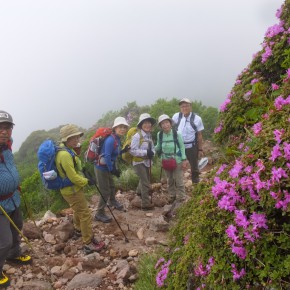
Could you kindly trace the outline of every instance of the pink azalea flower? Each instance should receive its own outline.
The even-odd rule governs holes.
[[[284,23],[280,22],[279,24],[276,24],[268,28],[265,35],[266,37],[271,38],[282,32],[284,32],[284,29],[282,25]]]
[[[279,85],[278,85],[274,83],[271,84],[272,90],[278,90],[279,89]]]
[[[289,161],[290,159],[290,144],[286,142],[284,142],[283,145],[284,155],[285,159]]]
[[[243,95],[244,100],[248,101],[249,100],[252,93],[251,89],[249,92],[248,90],[247,94],[246,92],[244,96]]]
[[[281,142],[281,137],[285,131],[284,129],[279,130],[277,129],[273,131],[275,138],[275,139],[279,145]]]
[[[259,80],[255,78],[251,81],[251,83],[252,85],[259,82]]]
[[[281,110],[284,105],[285,105],[285,101],[283,97],[281,95],[277,97],[274,102],[274,105],[277,110]]]
[[[255,124],[254,124],[252,128],[253,131],[255,136],[258,136],[262,130],[262,124],[263,123],[259,122]]]
[[[222,122],[221,122],[218,127],[215,128],[214,131],[215,134],[219,133],[221,130],[222,132],[223,126]]]
[[[232,245],[232,252],[238,256],[239,258],[244,259],[246,258],[247,254],[246,249],[244,247],[240,246],[239,247]]]
[[[270,56],[272,55],[272,51],[270,47],[268,46],[266,46],[265,49],[265,51],[262,55],[262,63],[265,63]]]
[[[269,159],[274,162],[279,156],[283,156],[282,155],[280,151],[280,147],[279,144],[276,144],[273,148],[271,153],[271,157]]]
[[[216,175],[220,175],[224,170],[227,166],[226,164],[222,164],[216,173]]]
[[[229,171],[229,175],[233,178],[234,178],[238,177],[240,173],[243,168],[243,166],[244,166],[242,162],[238,160],[236,160],[234,165],[232,169]]]
[[[220,110],[221,112],[225,112],[227,109],[227,105],[231,103],[231,100],[230,99],[226,99],[222,105],[221,104]]]
[[[247,228],[249,225],[250,224],[248,220],[247,219],[247,218],[244,214],[244,210],[235,210],[235,221],[237,225],[244,228],[244,229],[248,229]]]
[[[247,274],[246,273],[246,272],[244,268],[242,268],[239,272],[236,268],[235,264],[233,264],[231,265],[232,269],[231,271],[233,274],[233,279],[234,281],[238,280]]]
[[[235,84],[241,84],[242,82],[242,81],[238,79],[239,80],[236,80]]]
[[[282,10],[283,6],[282,6],[278,9],[277,10],[275,16],[279,19],[280,19],[282,12]]]
[[[250,221],[254,228],[254,229],[257,228],[262,228],[266,229],[268,228],[267,223],[266,215],[264,214],[259,214],[254,212],[250,217]]]
[[[265,169],[265,167],[263,161],[264,160],[258,159],[255,164],[259,169],[258,168],[258,172],[266,170]]]
[[[279,180],[284,177],[284,178],[288,178],[288,176],[284,169],[280,168],[272,167],[272,171],[271,169],[272,175],[272,180],[277,182],[281,181]]]

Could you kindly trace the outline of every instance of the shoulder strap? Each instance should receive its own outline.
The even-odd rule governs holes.
[[[178,119],[176,126],[176,129],[177,131],[182,118],[182,112],[179,112]]]
[[[197,134],[197,128],[194,122],[195,118],[195,114],[196,113],[192,112],[190,120],[190,123],[192,127],[195,131]]]
[[[65,151],[64,150],[68,152],[72,157],[74,165],[75,168],[77,164],[76,162],[75,155],[72,150],[71,150],[67,147],[63,147],[57,146],[56,149],[57,152],[61,151]],[[66,173],[61,163],[60,162],[60,166],[64,174],[66,175]]]
[[[162,146],[163,136],[163,132],[162,129],[159,133],[159,138],[160,148],[160,152],[162,152]]]

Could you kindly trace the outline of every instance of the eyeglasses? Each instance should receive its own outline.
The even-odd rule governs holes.
[[[0,125],[0,131],[10,131],[14,128],[13,127],[12,125]]]
[[[186,105],[181,105],[180,108],[188,108],[192,105],[188,104]]]

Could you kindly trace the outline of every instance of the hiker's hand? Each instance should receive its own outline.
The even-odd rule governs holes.
[[[182,169],[185,170],[186,170],[189,163],[188,160],[183,160],[182,163]]]
[[[150,159],[152,159],[153,155],[154,157],[154,153],[151,149],[147,149],[147,157]]]
[[[114,167],[112,171],[111,170],[111,174],[117,177],[118,178],[119,178],[121,174],[120,170],[119,170]]]
[[[88,178],[88,185],[90,186],[95,185],[95,180],[92,178]]]
[[[131,148],[132,147],[128,144],[120,151],[120,155],[121,154],[128,152]]]

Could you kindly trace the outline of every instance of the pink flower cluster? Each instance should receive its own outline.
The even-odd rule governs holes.
[[[219,125],[219,126],[214,129],[214,133],[216,134],[222,131],[223,127],[223,123],[221,121]]]
[[[272,56],[272,49],[268,46],[266,46],[265,49],[265,51],[262,55],[262,63],[265,63],[270,56]]]
[[[167,260],[169,261],[165,263],[165,259],[164,258],[160,258],[157,262],[155,266],[155,270],[156,269],[163,263],[162,267],[161,265],[161,269],[158,273],[156,277],[156,282],[158,287],[160,287],[164,286],[164,282],[166,279],[169,271],[169,267],[171,263],[171,260]]]
[[[281,110],[284,105],[289,105],[290,103],[290,94],[285,100],[281,95],[277,97],[274,101],[274,105],[277,110]]]
[[[268,28],[266,32],[265,37],[270,38],[271,38],[282,32],[284,32],[283,24],[282,20],[279,24],[276,24]]]
[[[246,272],[244,268],[242,268],[239,272],[237,269],[235,264],[231,264],[231,268],[232,268],[231,272],[233,273],[233,279],[234,281],[238,280],[244,276],[245,276]]]
[[[221,112],[225,112],[227,109],[227,105],[231,103],[231,101],[228,97],[228,100],[227,98],[221,106],[220,109]]]
[[[259,122],[255,124],[254,124],[252,128],[253,132],[255,136],[258,136],[262,130],[262,124],[263,123]]]
[[[268,228],[267,224],[267,220],[265,214],[259,214],[254,212],[251,214],[249,219],[245,214],[245,210],[235,210],[235,225],[230,224],[226,230],[227,237],[231,240],[231,244],[232,252],[237,255],[241,259],[245,259],[247,255],[247,252],[244,246],[245,241],[253,242],[261,236],[259,234],[261,229],[266,229]]]
[[[211,269],[214,264],[214,262],[215,262],[213,257],[210,257],[208,261],[207,265],[203,266],[203,265],[200,261],[198,264],[194,269],[194,272],[195,276],[207,276],[210,272]]]

